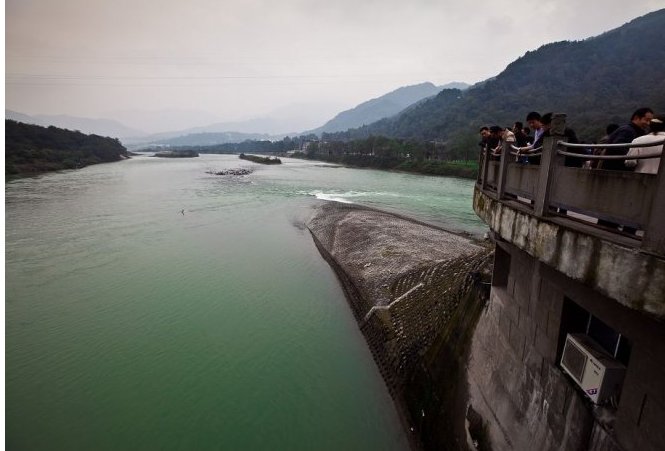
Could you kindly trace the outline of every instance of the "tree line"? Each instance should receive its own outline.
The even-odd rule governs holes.
[[[117,161],[127,157],[127,151],[118,139],[84,134],[78,131],[72,131],[51,126],[46,127],[18,122],[11,120],[5,120],[5,174],[8,179],[45,172],[66,169],[74,169],[98,163]]]

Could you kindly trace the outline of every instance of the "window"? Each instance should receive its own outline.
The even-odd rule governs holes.
[[[494,265],[493,269],[492,286],[506,287],[508,283],[508,278],[510,271],[511,259],[510,254],[498,245],[495,245]]]
[[[557,361],[560,360],[567,334],[572,333],[584,333],[597,343],[606,352],[627,367],[630,354],[631,346],[629,340],[619,332],[613,329],[598,318],[568,298],[564,298],[558,346]]]

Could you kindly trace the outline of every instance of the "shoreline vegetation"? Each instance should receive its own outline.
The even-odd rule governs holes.
[[[286,137],[278,141],[264,141],[248,140],[241,143],[230,143],[205,146],[180,146],[173,150],[193,150],[203,154],[237,154],[246,155],[251,152],[256,155],[290,157],[339,164],[343,166],[398,171],[424,175],[447,176],[475,179],[478,173],[478,149],[475,137],[450,145],[436,141],[408,140],[374,136],[363,139],[330,141],[325,136],[321,138],[311,134],[294,137]]]
[[[6,181],[43,174],[44,173],[69,169],[78,169],[95,164],[119,161],[130,158],[130,154],[118,139],[93,135],[87,135],[77,131],[72,131],[51,126],[47,127],[23,123],[11,120],[5,120],[5,173]]]
[[[265,157],[254,155],[247,155],[242,152],[239,156],[240,159],[246,160],[261,164],[273,165],[276,164],[282,164],[282,162],[279,158],[275,157]]]
[[[230,143],[207,146],[180,146],[173,150],[192,150],[204,154],[238,154],[257,159],[256,163],[264,163],[272,156],[289,157],[338,164],[344,166],[406,172],[417,174],[475,179],[478,175],[478,147],[473,138],[455,146],[447,146],[444,142],[407,140],[376,136],[348,141],[331,141],[312,135],[292,137],[287,137],[279,141],[254,141],[248,140],[241,143]]]
[[[297,152],[291,157],[308,160],[321,161],[338,164],[347,167],[373,169],[404,172],[415,174],[435,176],[449,176],[470,179],[476,179],[478,174],[478,162],[461,160],[455,161],[426,160],[422,161],[397,159],[382,159],[370,156],[352,155],[337,157],[326,157],[319,155],[311,157],[302,152]]]
[[[193,150],[170,150],[168,151],[162,151],[155,153],[154,157],[165,158],[192,158],[199,157],[199,153]]]

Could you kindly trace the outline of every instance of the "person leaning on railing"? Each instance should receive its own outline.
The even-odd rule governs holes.
[[[663,149],[662,143],[660,146],[640,147],[634,147],[629,150],[627,156],[639,156],[654,155],[654,158],[642,159],[631,159],[625,160],[625,166],[629,168],[633,168],[635,172],[644,173],[657,174]],[[647,144],[663,140],[665,137],[665,116],[659,116],[652,119],[649,123],[650,133],[636,138],[632,142],[632,144]]]
[[[538,121],[541,126],[542,131],[537,139],[531,146],[521,147],[516,148],[518,160],[525,154],[528,158],[528,164],[540,164],[540,151],[542,148],[545,137],[550,136],[550,132],[553,113],[550,112],[543,115]],[[566,127],[564,131],[564,141],[571,143],[579,143],[576,133],[571,129]],[[565,162],[565,166],[574,167],[582,167],[584,161],[578,158],[572,158],[566,157]],[[577,149],[573,152],[584,154],[585,150],[584,149],[578,150]],[[533,115],[538,113],[529,113]]]
[[[564,141],[557,142],[559,148],[558,153],[566,157],[581,158],[602,161],[603,163],[620,161],[623,168],[627,166],[626,171],[635,168],[637,172],[654,174],[658,172],[663,149],[665,142],[665,115],[650,121],[654,130],[651,134],[637,138],[630,143],[618,143],[593,145],[583,144],[575,144]],[[596,224],[611,229],[620,229],[626,234],[636,234],[637,230],[633,225],[620,224],[606,219],[599,218]],[[605,149],[606,155],[596,155],[577,156],[574,151],[581,148],[585,149],[590,147],[592,149]],[[634,149],[630,153],[622,152],[623,149]]]
[[[644,107],[638,109],[632,114],[630,123],[622,126],[615,130],[608,138],[608,144],[617,144],[630,143],[636,138],[647,134],[649,124],[653,117],[653,112],[650,108]],[[625,165],[625,160],[619,159],[613,160],[606,160],[602,162],[601,169],[612,170],[628,171],[632,169]],[[614,155],[619,156],[628,154],[628,147],[621,147],[617,148],[609,147],[605,150],[605,155]]]
[[[488,139],[490,134],[489,127],[485,126],[484,126],[480,128],[479,133],[481,139],[479,143],[478,144],[481,150],[481,152],[485,151],[487,147],[487,141]]]
[[[499,160],[502,150],[502,138],[504,130],[500,127],[496,125],[489,127],[489,135],[487,139],[487,148],[489,152],[491,160]]]

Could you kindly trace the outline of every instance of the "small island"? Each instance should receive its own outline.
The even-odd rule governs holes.
[[[220,171],[216,171],[212,170],[206,171],[207,174],[214,175],[227,176],[225,175],[238,176],[243,176],[251,174],[253,171],[249,169],[243,168],[240,168],[236,169],[229,169]]]
[[[199,153],[193,150],[173,150],[171,151],[162,151],[155,153],[154,157],[167,158],[192,158],[199,157]]]
[[[271,165],[272,164],[282,164],[281,159],[274,157],[264,157],[253,155],[248,155],[241,153],[238,158],[258,163]]]

